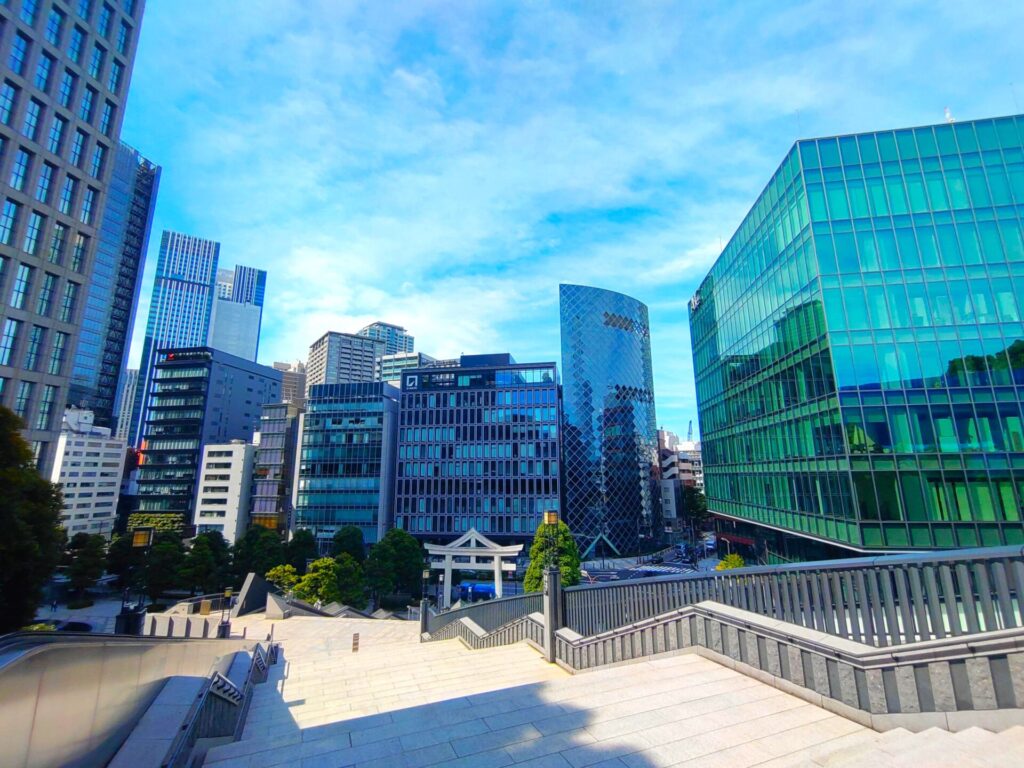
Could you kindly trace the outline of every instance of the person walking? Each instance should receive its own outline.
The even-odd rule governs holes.
[[[55,613],[57,611],[58,605],[58,601],[55,597],[51,604],[51,613]]]

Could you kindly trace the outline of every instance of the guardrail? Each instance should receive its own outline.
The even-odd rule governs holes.
[[[439,613],[428,609],[425,615],[424,629],[431,636],[425,639],[438,639],[433,636],[447,625],[464,617],[469,618],[478,626],[487,631],[491,631],[511,622],[542,610],[542,598],[540,593],[528,593],[519,595],[491,600]]]
[[[563,590],[565,626],[586,637],[683,607],[708,600],[878,647],[1024,626],[1022,607],[1024,592],[1024,550],[1020,547],[991,548],[862,558],[662,577],[633,582],[575,586]],[[470,606],[466,615],[476,621]]]

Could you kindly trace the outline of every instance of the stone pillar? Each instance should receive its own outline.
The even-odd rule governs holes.
[[[451,607],[452,575],[453,555],[445,555],[444,576],[442,600],[442,607],[446,609]]]
[[[545,659],[549,662],[554,662],[556,657],[556,641],[555,634],[561,626],[560,616],[561,612],[561,599],[560,572],[557,567],[550,567],[544,570],[543,589],[544,636]]]
[[[502,559],[500,555],[495,555],[493,559],[494,560],[495,576],[495,595],[497,599],[503,597],[503,586]]]
[[[428,632],[428,617],[429,603],[425,596],[420,602],[420,633],[421,637]]]

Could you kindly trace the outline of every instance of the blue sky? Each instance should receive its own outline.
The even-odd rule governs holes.
[[[945,106],[962,119],[1021,112],[1024,104],[1024,3],[1018,2],[627,2],[344,2],[336,0],[148,0],[122,137],[164,168],[133,350],[137,362],[161,229],[169,228],[219,240],[223,266],[245,263],[269,272],[260,361],[305,359],[309,344],[326,330],[353,331],[376,318],[405,325],[416,337],[417,349],[438,356],[508,350],[521,361],[558,359],[558,282],[576,282],[623,291],[650,306],[658,424],[682,433],[696,413],[686,302],[796,138],[941,122]]]

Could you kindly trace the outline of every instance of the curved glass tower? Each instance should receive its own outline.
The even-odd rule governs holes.
[[[585,554],[606,549],[610,554],[636,551],[642,541],[661,534],[653,483],[657,459],[657,439],[648,314],[646,305],[630,297],[612,291],[563,283],[560,287],[561,350],[563,371],[563,456],[565,497],[564,518]]]

